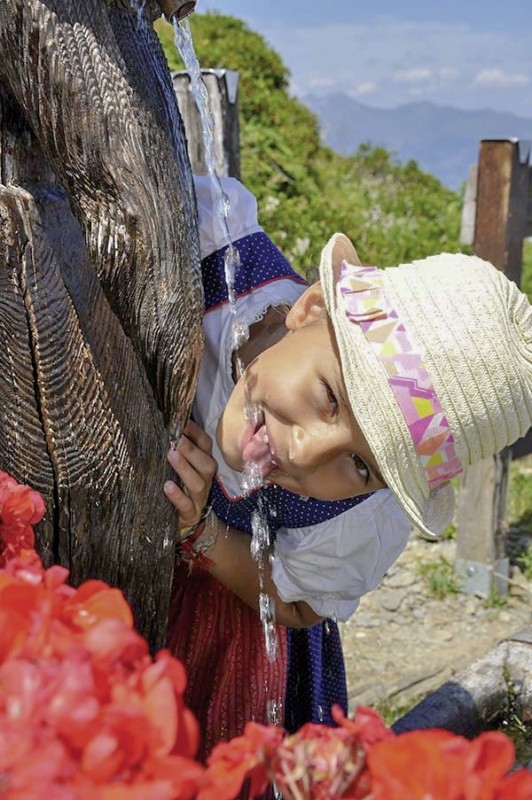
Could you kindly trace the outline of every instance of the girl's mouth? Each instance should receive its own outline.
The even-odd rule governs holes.
[[[275,458],[267,427],[265,421],[263,411],[253,412],[253,418],[247,424],[240,444],[240,448],[244,464],[251,463],[256,464],[263,479],[279,471],[279,466]]]

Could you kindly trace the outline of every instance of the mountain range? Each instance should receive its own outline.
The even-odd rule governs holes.
[[[319,118],[323,142],[340,154],[347,155],[353,154],[361,143],[368,142],[375,146],[382,146],[403,163],[413,159],[426,171],[434,175],[449,188],[458,189],[467,178],[469,165],[477,162],[479,143],[481,139],[502,139],[515,137],[524,140],[532,140],[532,119],[486,109],[471,111],[448,106],[440,106],[427,102],[414,102],[391,109],[380,109],[365,105],[342,93],[324,95],[307,95],[300,98]]]

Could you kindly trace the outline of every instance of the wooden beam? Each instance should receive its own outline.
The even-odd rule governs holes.
[[[214,152],[216,171],[219,176],[240,178],[240,151],[238,93],[238,73],[228,69],[203,69],[202,75],[209,97],[214,126]],[[173,84],[180,112],[186,130],[189,157],[193,173],[199,175],[208,174],[205,158],[205,149],[200,116],[193,96],[190,90],[190,78],[186,70],[172,73]]]
[[[469,737],[478,735],[484,730],[499,724],[511,707],[516,705],[523,716],[528,715],[532,707],[532,629],[528,627],[504,641],[488,652],[485,656],[459,672],[437,690],[428,696],[392,725],[397,734],[412,730],[432,728],[441,728]]]
[[[505,140],[485,140],[481,141],[477,174],[473,244],[476,255],[489,261],[519,285],[521,275],[523,243],[526,230],[530,184],[530,144],[511,139]],[[500,594],[506,594],[509,562],[506,556],[506,503],[510,449],[502,453],[467,468],[461,479],[459,505],[457,517],[457,552],[455,569],[464,591],[488,597],[494,589]],[[472,200],[469,196],[470,209]]]
[[[521,275],[523,242],[525,236],[529,188],[529,163],[530,143],[513,140],[483,140],[480,145],[478,171],[477,200],[474,243],[475,254],[488,260],[519,285]]]

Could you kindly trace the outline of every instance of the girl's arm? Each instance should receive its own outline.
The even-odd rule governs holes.
[[[280,598],[271,576],[271,567],[269,557],[272,550],[266,550],[263,555],[263,568],[262,591],[260,587],[258,563],[253,559],[250,550],[250,536],[233,528],[228,528],[215,517],[215,524],[218,528],[218,536],[213,549],[208,552],[207,556],[213,563],[207,568],[210,573],[246,603],[258,612],[260,590],[273,598],[275,605],[275,621],[279,624],[295,628],[305,628],[319,623],[323,618],[316,614],[305,601],[285,602]],[[204,533],[198,542],[208,537],[210,528],[208,524]]]
[[[305,601],[285,602],[280,598],[271,576],[270,551],[266,551],[263,556],[262,587],[259,578],[259,568],[250,551],[250,536],[233,528],[227,528],[213,513],[202,534],[195,542],[196,549],[217,534],[216,542],[207,554],[210,564],[206,567],[212,575],[258,613],[260,591],[264,592],[273,598],[275,605],[276,623],[295,628],[311,627],[324,619],[316,614]],[[164,487],[164,493],[179,513],[180,529],[197,524],[206,505],[217,466],[211,454],[212,444],[209,436],[191,420],[185,428],[176,450],[169,450],[168,460],[181,480],[183,488],[169,480]]]

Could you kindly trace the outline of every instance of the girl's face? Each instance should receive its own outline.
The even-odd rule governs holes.
[[[288,332],[279,342],[263,352],[250,363],[234,389],[218,425],[217,440],[226,462],[233,468],[242,472],[245,460],[251,459],[258,463],[263,479],[296,493],[324,500],[345,499],[376,490],[385,486],[370,449],[349,407],[333,331],[324,308],[320,284],[315,284],[306,290],[289,313],[286,320]],[[246,418],[246,401],[259,409],[252,422]]]

